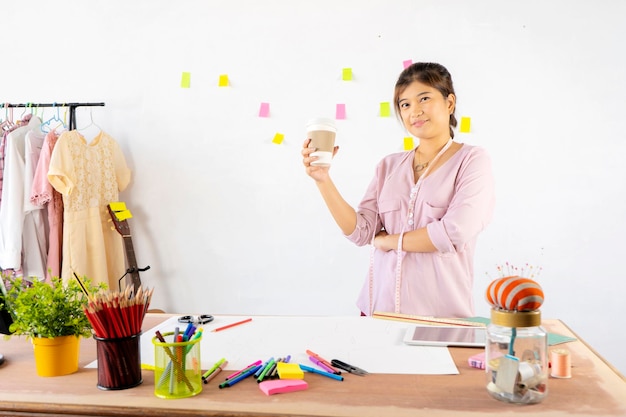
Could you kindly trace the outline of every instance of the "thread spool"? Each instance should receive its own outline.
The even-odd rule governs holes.
[[[554,349],[550,352],[551,372],[551,376],[555,378],[571,378],[571,357],[570,352],[566,349]]]

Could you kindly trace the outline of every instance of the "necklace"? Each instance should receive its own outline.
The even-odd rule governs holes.
[[[422,171],[429,166],[429,162],[431,161],[427,161],[423,163],[420,162],[420,155],[419,151],[416,151],[418,159],[418,161],[414,169],[415,172],[418,173]],[[447,145],[444,145],[437,155],[438,157],[441,152],[441,150]]]

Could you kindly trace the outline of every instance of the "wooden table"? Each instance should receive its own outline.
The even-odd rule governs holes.
[[[549,379],[548,384],[549,394],[541,404],[523,406],[506,404],[491,398],[485,390],[485,372],[467,366],[467,359],[476,349],[452,348],[451,352],[459,370],[460,375],[398,375],[372,374],[362,377],[347,374],[343,383],[325,378],[306,378],[310,388],[298,392],[268,396],[262,393],[253,379],[246,380],[229,389],[218,389],[215,381],[203,386],[203,392],[194,398],[167,400],[155,397],[153,372],[143,370],[143,384],[135,388],[117,391],[104,391],[97,388],[97,370],[84,368],[96,358],[95,340],[83,339],[81,343],[80,369],[74,374],[60,377],[46,378],[37,376],[30,342],[21,337],[12,337],[8,340],[0,339],[0,351],[6,357],[6,363],[0,367],[0,415],[32,416],[37,415],[110,416],[257,416],[356,416],[360,417],[445,416],[526,415],[539,416],[626,416],[626,380],[559,320],[546,320],[543,325],[548,331],[579,338],[561,346],[570,350],[572,357],[572,379]],[[144,323],[144,329],[150,329],[169,316],[149,313]]]

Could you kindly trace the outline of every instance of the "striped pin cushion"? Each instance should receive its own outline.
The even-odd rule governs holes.
[[[490,283],[487,289],[486,294],[487,301],[495,308],[511,311],[533,311],[539,309],[543,302],[544,296],[541,286],[535,281],[531,279],[514,276],[510,276],[497,279]]]

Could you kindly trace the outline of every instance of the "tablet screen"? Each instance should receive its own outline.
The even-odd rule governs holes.
[[[404,343],[412,345],[444,346],[485,347],[486,329],[481,327],[453,326],[434,326],[426,325],[424,326],[413,326],[408,328],[404,339]]]

